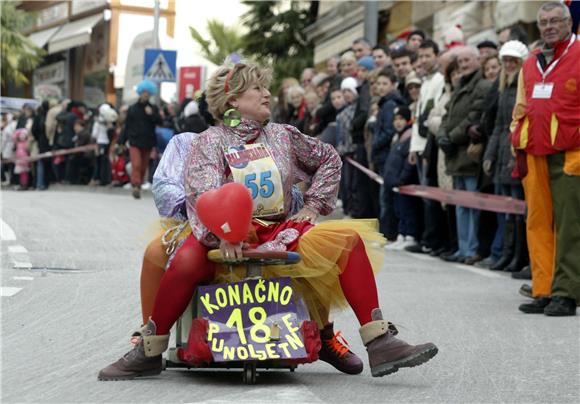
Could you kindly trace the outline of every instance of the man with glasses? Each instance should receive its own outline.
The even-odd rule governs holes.
[[[533,282],[533,302],[518,307],[524,313],[543,313],[550,316],[564,316],[575,315],[577,302],[580,298],[580,83],[580,44],[572,30],[572,23],[569,9],[561,2],[546,2],[540,8],[537,15],[537,23],[544,45],[525,61],[518,82],[518,93],[511,126],[512,144],[516,151],[517,169],[523,182],[528,210],[527,221],[527,231]]]

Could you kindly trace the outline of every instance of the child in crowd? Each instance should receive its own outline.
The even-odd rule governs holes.
[[[13,135],[13,142],[15,146],[15,157],[16,161],[14,171],[14,173],[19,175],[19,185],[18,190],[27,190],[28,188],[29,180],[30,164],[28,160],[21,160],[30,157],[29,152],[29,134],[28,129],[24,128],[14,130]]]
[[[412,184],[416,184],[418,181],[416,168],[408,162],[408,158],[412,131],[412,118],[410,109],[405,106],[400,106],[395,109],[394,114],[393,124],[396,134],[393,139],[390,151],[385,164],[384,178],[386,188],[390,189],[404,185]],[[398,221],[398,235],[395,243],[387,244],[384,249],[402,250],[409,245],[413,245],[418,235],[418,226],[417,219],[419,212],[419,199],[415,197],[396,193],[394,193],[394,199],[395,215]]]
[[[376,83],[376,89],[379,96],[381,97],[378,103],[379,107],[372,147],[372,161],[377,170],[380,175],[384,175],[384,168],[385,164],[395,132],[393,124],[394,112],[397,107],[405,104],[405,101],[397,89],[397,78],[393,70],[389,68],[385,68],[379,73]],[[396,219],[394,211],[394,194],[392,190],[383,185],[380,190],[379,202],[380,206],[379,220],[380,226],[380,230],[388,240],[395,240],[398,232]]]
[[[112,162],[112,186],[122,186],[128,183],[130,179],[126,167],[127,161],[124,150],[120,145],[116,145],[114,151],[114,156]]]

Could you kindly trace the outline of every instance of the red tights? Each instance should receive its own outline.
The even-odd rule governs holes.
[[[207,259],[207,248],[190,235],[176,253],[169,267],[163,276],[156,297],[151,317],[156,325],[158,335],[168,334],[172,326],[181,315],[191,301],[193,295],[198,285],[203,282],[207,282],[213,280],[215,268],[213,263]]]
[[[172,326],[189,304],[196,288],[200,283],[212,280],[214,276],[215,267],[207,258],[207,249],[192,236],[189,236],[175,255],[161,282],[156,298],[151,318],[156,323],[158,335],[168,334]],[[372,269],[363,242],[359,239],[349,256],[345,269],[339,277],[340,284],[345,296],[361,325],[368,323],[371,319],[371,311],[379,306],[376,285]]]

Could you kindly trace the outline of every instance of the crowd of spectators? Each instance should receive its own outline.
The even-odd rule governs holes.
[[[24,104],[20,112],[2,112],[1,131],[2,185],[18,190],[46,190],[52,184],[65,184],[99,186],[120,186],[131,187],[136,198],[140,198],[141,188],[149,188],[156,167],[164,148],[174,134],[184,132],[201,132],[214,122],[202,97],[197,99],[185,98],[181,104],[163,104],[161,108],[151,103],[149,99],[158,89],[153,82],[143,81],[138,88],[139,98],[134,104],[116,109],[112,104],[104,103],[93,109],[88,108],[84,102],[66,99],[59,102],[55,100],[45,101],[35,108],[32,104]],[[92,145],[80,152],[68,153],[71,149]],[[50,151],[59,153],[49,158],[38,158]]]
[[[516,26],[500,34],[501,42],[484,41],[475,46],[465,45],[460,29],[453,27],[442,47],[420,30],[410,32],[392,43],[373,46],[364,38],[355,39],[350,50],[328,59],[325,71],[316,72],[313,68],[304,69],[300,79],[286,77],[275,102],[274,121],[296,126],[304,133],[332,144],[344,159],[339,202],[345,215],[355,218],[379,218],[381,232],[391,241],[385,248],[433,255],[449,261],[518,273],[528,264],[524,225],[522,215],[496,214],[458,206],[443,205],[436,201],[396,193],[399,186],[417,184],[441,188],[500,194],[524,199],[520,181],[511,174],[514,164],[508,136],[519,70],[530,49],[525,32]],[[348,161],[354,161],[378,174],[384,180],[382,185]]]

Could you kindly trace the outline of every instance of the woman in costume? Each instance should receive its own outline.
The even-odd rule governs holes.
[[[187,221],[187,214],[185,205],[184,168],[186,156],[197,134],[189,132],[174,136],[170,141],[155,172],[152,191],[157,208],[161,218],[161,224],[164,230],[148,244],[143,259],[140,283],[143,324],[147,323],[152,313],[156,295],[169,260],[178,251],[186,237],[191,234],[191,229]],[[339,340],[340,333],[334,334],[333,324],[325,317],[318,322],[322,339],[324,343],[319,354],[319,358],[335,367],[339,371],[349,374],[357,374],[363,371],[363,362]],[[304,203],[299,188],[293,185],[291,196],[291,213],[299,212]],[[140,331],[136,331],[131,338],[132,343],[139,344],[142,335]],[[180,265],[195,265],[195,261],[179,260]]]
[[[197,136],[190,150],[185,177],[187,215],[192,231],[174,256],[162,279],[150,319],[142,330],[142,338],[132,351],[100,372],[99,379],[109,380],[161,373],[163,352],[167,349],[170,329],[188,305],[197,286],[202,282],[232,279],[207,259],[207,250],[219,247],[225,260],[241,258],[242,244],[233,245],[209,232],[197,217],[195,205],[199,196],[228,182],[242,182],[251,190],[254,201],[254,217],[252,239],[260,244],[284,244],[285,249],[299,252],[303,260],[298,264],[269,268],[265,276],[292,276],[296,290],[309,292],[303,294],[310,308],[314,299],[319,304],[318,318],[328,317],[329,308],[350,305],[361,325],[360,334],[368,353],[372,376],[381,376],[395,372],[400,368],[417,366],[427,361],[437,353],[437,347],[431,343],[414,346],[396,338],[396,331],[382,318],[371,261],[363,240],[382,241],[382,236],[376,232],[377,221],[327,221],[316,226],[312,224],[318,215],[331,213],[335,205],[341,168],[340,158],[331,146],[305,135],[290,125],[264,124],[270,116],[270,71],[253,65],[238,64],[218,69],[208,83],[207,98],[210,112],[220,123]],[[304,207],[295,215],[290,217],[292,185],[302,181],[310,182],[310,186],[304,195]],[[260,156],[256,159],[238,160],[241,155]],[[186,261],[196,265],[179,265]]]

